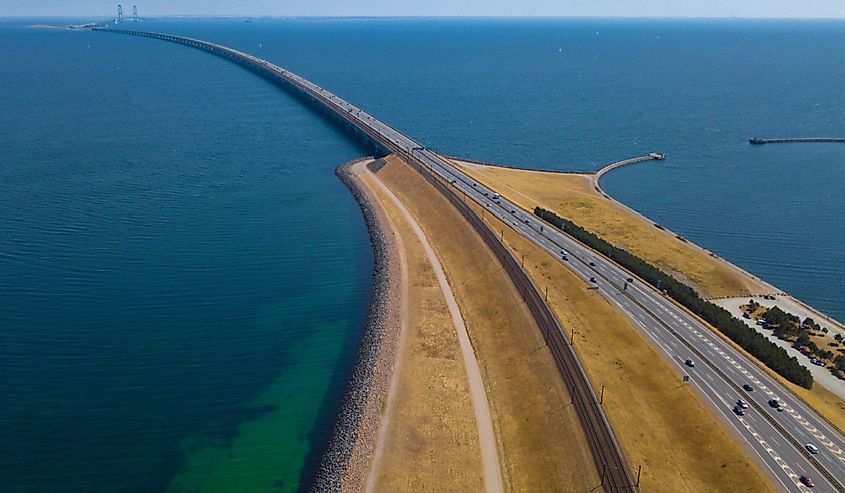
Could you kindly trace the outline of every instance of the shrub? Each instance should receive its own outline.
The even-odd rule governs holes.
[[[702,299],[694,289],[679,281],[642,259],[625,250],[616,247],[571,221],[560,217],[550,211],[537,207],[534,211],[535,215],[561,229],[580,242],[604,255],[640,277],[715,327],[770,368],[790,381],[808,389],[813,386],[813,379],[808,369],[800,364],[795,357],[790,357],[787,352],[738,319],[734,317],[726,309]],[[772,316],[790,326],[797,323],[801,320],[774,307],[766,313],[778,310]]]

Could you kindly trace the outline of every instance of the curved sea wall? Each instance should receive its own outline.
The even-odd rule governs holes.
[[[328,447],[323,456],[311,488],[311,492],[359,492],[366,483],[370,464],[373,455],[382,407],[390,383],[399,332],[399,309],[400,269],[396,244],[384,213],[374,203],[374,198],[349,169],[352,165],[371,158],[363,158],[343,164],[335,170],[336,176],[346,185],[361,208],[368,230],[374,258],[374,266],[368,315],[355,362]]]

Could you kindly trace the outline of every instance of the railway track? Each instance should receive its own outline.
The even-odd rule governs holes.
[[[600,474],[602,486],[607,493],[638,491],[638,485],[634,482],[631,471],[586,374],[578,359],[570,342],[566,340],[563,329],[533,282],[504,244],[472,208],[466,203],[440,178],[432,173],[424,166],[410,164],[417,160],[407,155],[402,159],[418,172],[449,200],[480,235],[499,261],[522,296],[538,326],[568,389],[590,446],[596,467]]]

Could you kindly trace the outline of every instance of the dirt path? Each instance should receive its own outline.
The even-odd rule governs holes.
[[[478,433],[480,439],[485,488],[487,493],[499,493],[504,491],[497,446],[489,405],[479,366],[457,303],[439,260],[421,228],[404,204],[379,179],[373,181],[394,204],[411,227],[425,250],[426,256],[431,265],[443,295],[447,303],[452,321],[456,331],[468,379]],[[372,471],[376,469],[373,466],[366,490],[371,491],[371,485],[374,481]],[[380,438],[376,453],[376,461],[379,455],[382,443],[381,437],[383,430],[379,431]],[[385,428],[389,416],[386,412],[381,426]],[[408,315],[403,306],[402,314],[403,324]]]
[[[389,430],[404,360],[408,326],[409,268],[405,248],[399,230],[387,214],[383,214],[393,230],[400,262],[400,329],[395,358],[393,366],[393,371],[385,405],[385,409],[380,423],[376,441],[376,447],[366,484],[366,493],[372,493],[376,492],[378,473],[380,469]],[[359,176],[363,172],[369,173],[366,169],[366,163],[362,163],[353,167],[353,172]],[[368,185],[378,180],[367,180]]]

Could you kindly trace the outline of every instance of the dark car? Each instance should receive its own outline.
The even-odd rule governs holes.
[[[768,402],[768,403],[771,407],[776,408],[780,406],[780,404],[778,400],[776,399],[770,399]]]
[[[569,260],[567,254],[566,256],[565,254],[561,256],[562,260],[567,261]]]
[[[745,409],[738,405],[734,407],[734,412],[739,416],[744,416],[745,414]]]
[[[685,365],[689,367],[694,367],[695,365],[695,364],[691,359],[687,359],[685,362]]]
[[[630,283],[634,282],[634,279],[629,277],[629,278],[626,279],[626,282]]]
[[[743,389],[747,391],[753,391],[753,387],[749,384],[747,383],[743,385]]]
[[[592,277],[589,279],[591,283],[597,283],[597,281],[595,277]]]
[[[812,479],[808,476],[803,474],[800,478],[801,483],[810,488],[814,487],[814,483]]]
[[[589,264],[590,266],[594,266],[596,265],[594,261],[590,261]]]

